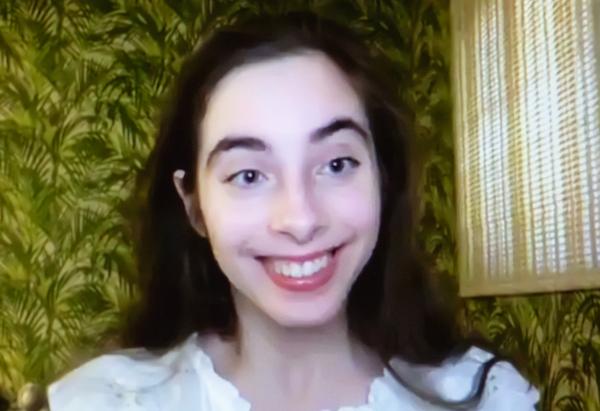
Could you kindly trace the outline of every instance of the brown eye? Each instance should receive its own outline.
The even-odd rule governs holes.
[[[256,181],[258,174],[255,170],[246,170],[242,172],[241,177],[244,182],[250,184]]]
[[[258,170],[250,169],[246,169],[233,174],[226,179],[226,182],[234,184],[241,187],[249,187],[255,185],[260,179],[262,175]]]
[[[350,157],[342,157],[333,159],[328,163],[328,167],[331,173],[335,175],[343,174],[348,168],[353,169],[359,166],[361,164],[357,160]]]

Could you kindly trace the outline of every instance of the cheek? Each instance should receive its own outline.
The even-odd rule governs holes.
[[[345,220],[352,222],[352,225],[361,226],[370,226],[375,223],[379,215],[379,202],[369,196],[361,195],[357,195],[357,193],[351,193],[350,195],[343,197],[338,197],[330,202],[334,215]]]
[[[324,193],[323,199],[323,203],[331,215],[338,220],[357,229],[369,230],[378,228],[380,215],[380,198],[378,187],[377,180],[372,178],[364,178],[356,182],[357,184],[336,190],[329,190]]]
[[[254,234],[258,232],[258,228],[263,225],[266,218],[264,206],[260,206],[256,202],[241,201],[237,200],[221,190],[213,189],[209,188],[200,194],[200,202],[202,205],[202,211],[204,219],[211,241],[214,246],[225,247],[233,247],[247,240]]]

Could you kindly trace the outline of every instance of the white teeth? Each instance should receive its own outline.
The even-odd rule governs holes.
[[[302,272],[303,276],[310,275],[310,273],[317,271],[317,268],[318,266],[316,262],[313,265],[313,262],[309,261],[305,262],[304,262],[302,266]]]
[[[274,270],[278,273],[287,276],[297,278],[309,276],[314,274],[319,271],[329,263],[329,254],[314,260],[301,263],[278,261],[274,261]]]

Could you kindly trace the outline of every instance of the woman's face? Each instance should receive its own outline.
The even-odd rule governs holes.
[[[211,96],[199,131],[202,141],[198,164],[197,197],[207,234],[217,261],[232,285],[236,305],[251,303],[282,326],[317,326],[334,318],[344,306],[351,286],[371,255],[378,235],[380,206],[378,170],[366,115],[361,101],[345,76],[327,57],[317,51],[298,54],[245,65],[233,70],[218,82]]]

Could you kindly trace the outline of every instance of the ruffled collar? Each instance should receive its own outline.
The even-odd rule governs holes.
[[[214,394],[211,399],[211,403],[215,404],[215,408],[220,410],[251,411],[251,405],[249,401],[243,398],[236,386],[231,382],[217,373],[211,358],[202,348],[198,343],[196,333],[189,338],[188,342],[195,345],[195,354],[193,363],[197,373],[201,376],[201,380],[207,384],[207,392]],[[383,375],[374,378],[371,383],[369,389],[366,403],[358,406],[342,406],[335,411],[371,411],[377,409],[376,404],[389,397],[389,390],[387,390],[385,381],[392,377],[387,370],[384,370]],[[328,408],[321,411],[333,411]]]

